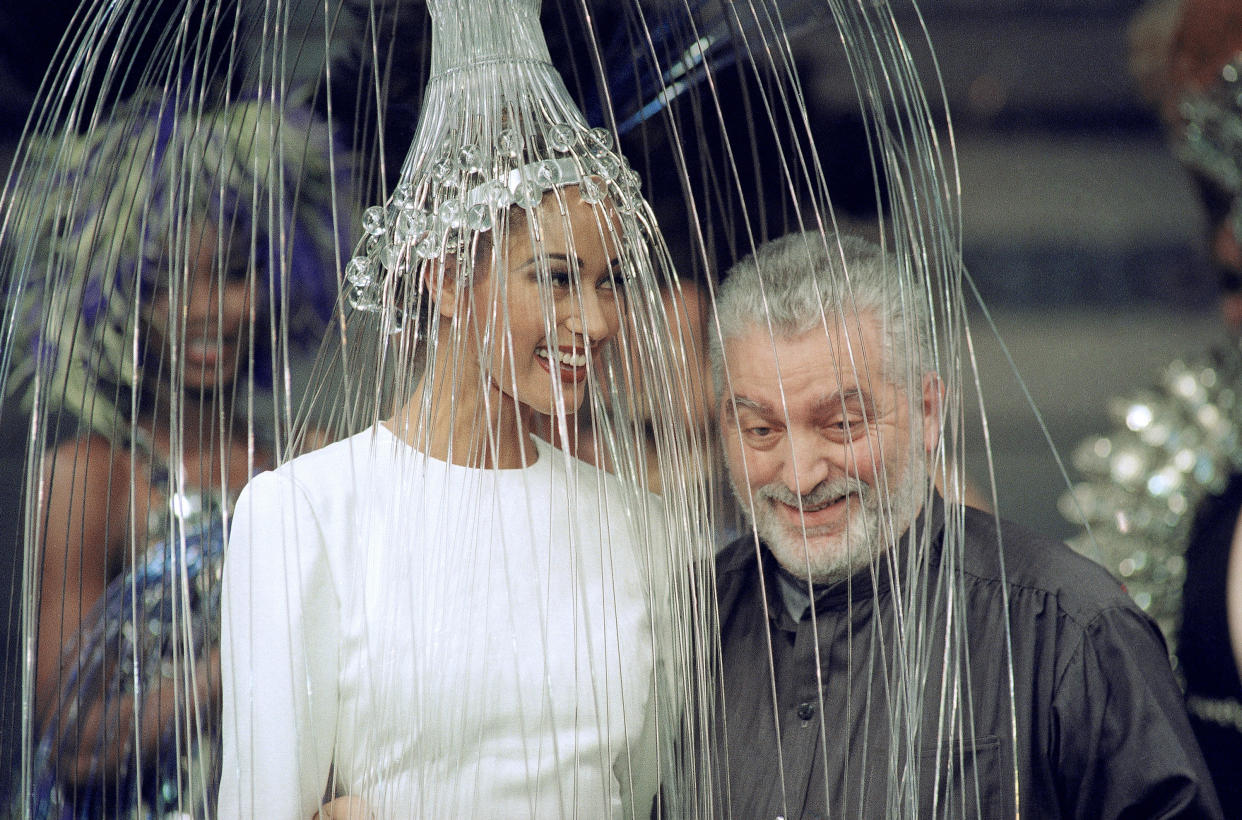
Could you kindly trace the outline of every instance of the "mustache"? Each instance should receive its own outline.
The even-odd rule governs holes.
[[[871,491],[871,487],[856,477],[842,477],[836,479],[822,481],[805,494],[798,494],[781,483],[777,482],[763,486],[756,493],[756,498],[763,500],[775,500],[792,507],[812,508],[822,506],[830,502],[834,502],[852,493],[858,494],[865,502]]]

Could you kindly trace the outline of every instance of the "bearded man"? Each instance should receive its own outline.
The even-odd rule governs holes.
[[[1219,809],[1158,630],[1102,568],[1061,545],[940,497],[932,475],[946,476],[944,382],[934,366],[929,299],[907,266],[861,239],[809,233],[776,239],[731,271],[720,288],[712,356],[723,448],[734,491],[754,530],[721,551],[717,563],[720,634],[718,745],[713,761],[722,815],[735,818],[886,817],[1219,817]]]

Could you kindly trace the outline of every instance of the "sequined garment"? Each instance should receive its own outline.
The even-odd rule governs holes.
[[[219,728],[217,694],[194,682],[214,675],[210,668],[219,645],[220,578],[224,543],[223,505],[217,492],[172,496],[155,532],[160,534],[140,565],[113,581],[86,621],[80,642],[69,647],[59,707],[41,732],[35,758],[31,817],[43,820],[202,818],[214,816],[215,793],[219,778]],[[161,690],[178,692],[176,706],[169,715],[157,714],[162,723],[155,746],[136,749],[132,728],[123,736],[99,736],[89,775],[73,787],[63,775],[57,749],[76,749],[91,725],[92,709],[112,716],[136,703],[139,710],[159,708]],[[110,750],[118,761],[110,765],[105,759]]]
[[[1216,81],[1201,91],[1192,91],[1182,96],[1178,103],[1178,111],[1183,123],[1174,144],[1175,154],[1185,165],[1228,194],[1231,199],[1228,218],[1235,236],[1242,240],[1242,208],[1238,205],[1242,196],[1242,129],[1242,52],[1223,66]]]
[[[1079,551],[1105,565],[1117,576],[1140,607],[1159,623],[1174,657],[1182,607],[1186,547],[1195,512],[1205,498],[1223,490],[1232,474],[1242,469],[1242,402],[1237,391],[1242,384],[1242,351],[1237,344],[1216,348],[1199,361],[1173,361],[1165,369],[1157,386],[1129,397],[1114,399],[1109,409],[1118,426],[1114,432],[1084,440],[1073,454],[1074,464],[1085,480],[1060,499],[1060,512],[1073,522],[1087,525],[1090,530],[1069,542]]]

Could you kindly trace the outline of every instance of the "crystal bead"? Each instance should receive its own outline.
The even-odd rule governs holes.
[[[377,312],[380,308],[380,303],[373,289],[369,288],[355,288],[349,298],[349,304],[355,309],[364,312]]]
[[[607,194],[605,186],[601,184],[597,178],[590,176],[586,176],[579,183],[579,194],[580,198],[584,203],[591,204],[597,204],[603,201]]]
[[[393,241],[400,243],[408,243],[417,241],[429,228],[430,218],[427,214],[416,211],[408,211],[400,214],[394,222],[393,235]]]
[[[379,206],[372,206],[367,208],[363,215],[362,224],[365,231],[372,236],[377,236],[381,234],[385,231],[385,211],[383,207]]]
[[[460,200],[454,199],[449,199],[442,202],[437,209],[437,215],[440,222],[447,227],[456,229],[462,225],[464,214],[464,209]]]
[[[492,225],[492,214],[491,209],[487,203],[481,202],[470,206],[466,211],[465,222],[468,227],[476,231],[486,231],[491,229]]]
[[[352,286],[361,288],[372,284],[375,280],[373,265],[370,258],[359,256],[351,259],[346,268],[346,278]]]
[[[523,145],[521,137],[514,129],[508,128],[504,128],[497,134],[496,147],[499,154],[510,157],[517,157],[521,152]]]
[[[539,164],[535,174],[535,181],[541,186],[546,189],[554,186],[558,184],[562,181],[562,173],[560,165],[556,162],[551,160],[545,160]]]
[[[404,254],[404,250],[402,246],[398,245],[392,245],[385,250],[382,257],[384,267],[392,271],[396,271],[400,268]]]
[[[433,162],[429,171],[431,177],[437,182],[445,186],[452,187],[456,183],[454,178],[458,170],[458,165],[451,156],[443,156]]]
[[[404,182],[397,185],[394,191],[393,199],[393,203],[399,207],[405,208],[412,202],[414,191],[412,184],[408,182]]]
[[[507,186],[501,182],[497,181],[488,183],[483,195],[487,205],[497,210],[501,210],[510,206],[513,202],[511,193]]]
[[[529,209],[537,207],[542,200],[544,191],[538,184],[531,180],[523,180],[517,187],[513,194],[514,203],[524,208]]]
[[[545,134],[545,141],[552,150],[563,153],[567,152],[573,147],[575,135],[574,129],[570,125],[563,123],[557,123],[549,126]]]
[[[1110,467],[1110,471],[1114,480],[1123,484],[1128,484],[1142,477],[1145,470],[1145,463],[1141,455],[1133,450],[1119,452],[1113,457]]]
[[[415,247],[415,251],[418,256],[423,259],[430,259],[438,257],[441,253],[442,247],[439,235],[433,232],[424,237]]]
[[[462,147],[458,153],[458,161],[462,170],[468,173],[478,173],[484,170],[484,154],[482,150],[479,146],[472,144],[467,144]]]
[[[615,179],[620,172],[620,165],[615,156],[608,153],[596,155],[591,163],[591,169],[593,173],[597,174],[606,181],[611,181]]]
[[[613,141],[612,134],[606,128],[600,127],[590,129],[587,136],[587,141],[593,151],[598,152],[603,152],[610,151],[613,146]]]

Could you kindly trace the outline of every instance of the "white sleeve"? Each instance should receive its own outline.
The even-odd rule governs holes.
[[[220,818],[267,818],[308,820],[320,805],[332,759],[337,712],[339,602],[333,586],[323,534],[305,493],[287,476],[267,472],[253,479],[243,492],[236,507],[224,568],[222,595],[223,758],[218,810]]]

